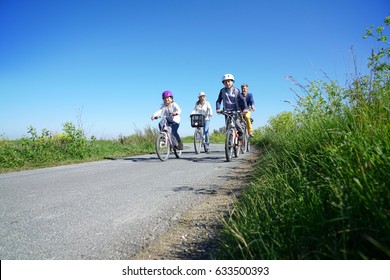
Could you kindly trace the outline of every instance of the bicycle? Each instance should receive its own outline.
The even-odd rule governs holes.
[[[220,114],[225,115],[227,119],[226,120],[226,132],[225,149],[225,153],[226,159],[229,163],[232,159],[234,152],[234,156],[237,157],[239,156],[241,150],[240,145],[240,143],[238,139],[238,132],[236,128],[234,115],[241,114],[241,112],[239,111],[221,111]]]
[[[203,147],[205,152],[207,153],[208,152],[208,148],[206,144],[205,143],[205,136],[203,133],[203,129],[205,120],[205,116],[201,114],[192,114],[191,116],[190,114],[191,122],[191,127],[195,127],[194,136],[194,145],[195,153],[198,154],[200,153],[201,147]]]
[[[155,118],[155,119],[162,118],[162,122],[161,129],[158,133],[155,144],[155,150],[158,157],[161,161],[166,161],[169,157],[170,153],[173,151],[175,155],[176,158],[180,158],[182,151],[183,150],[179,150],[174,146],[177,142],[175,138],[172,134],[172,129],[171,127],[166,120],[167,116],[160,116]]]
[[[250,152],[251,148],[250,143],[250,138],[246,123],[246,121],[242,114],[241,113],[239,117],[241,124],[242,129],[243,127],[243,139],[242,144],[240,147],[240,149],[243,154],[246,152]],[[251,123],[253,123],[253,119],[251,117],[250,119]]]

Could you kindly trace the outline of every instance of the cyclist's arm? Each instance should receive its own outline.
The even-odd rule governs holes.
[[[253,94],[250,94],[250,102],[249,103],[252,111],[253,111],[257,110],[255,108],[255,102],[254,101]]]
[[[174,103],[173,106],[173,115],[176,116],[174,115],[179,115],[181,114],[181,110],[180,106],[176,103]]]
[[[191,115],[194,114],[198,113],[197,112],[197,106],[198,106],[196,101],[193,111],[192,110]]]
[[[223,100],[222,93],[222,88],[219,93],[218,100],[217,98],[216,105],[216,112],[218,113],[220,111],[221,101]]]
[[[199,110],[197,102],[196,101],[195,106],[192,112],[191,111],[191,115],[196,114],[200,114],[201,112],[201,110]]]
[[[152,116],[151,119],[153,120],[159,117],[159,115],[160,117],[162,113],[162,109],[157,110]]]
[[[211,104],[208,102],[207,101],[208,115],[210,117],[212,117],[212,113],[213,115]]]

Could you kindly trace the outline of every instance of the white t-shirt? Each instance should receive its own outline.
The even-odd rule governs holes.
[[[205,116],[205,120],[209,120],[210,119],[210,115],[212,115],[212,108],[209,102],[207,101],[205,101],[205,103],[203,105],[196,103],[194,109],[191,114],[203,114]]]

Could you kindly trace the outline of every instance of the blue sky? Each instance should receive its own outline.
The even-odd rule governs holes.
[[[342,85],[354,72],[355,67],[351,47],[355,56],[358,71],[364,74],[370,50],[383,47],[373,39],[361,39],[367,27],[383,25],[383,19],[390,13],[390,2],[386,0],[354,1],[347,0],[307,1],[214,0],[184,1],[180,0],[152,1],[113,0],[107,1],[63,0],[0,0],[0,137],[19,138],[27,134],[27,127],[31,125],[40,132],[43,128],[53,132],[61,132],[63,123],[80,121],[88,136],[107,139],[116,138],[120,135],[129,135],[148,126],[157,127],[157,121],[151,122],[150,117],[161,105],[161,92],[170,89],[183,112],[179,133],[183,136],[192,134],[189,116],[200,91],[205,91],[214,109],[223,73],[233,73],[236,78],[236,87],[246,82],[254,95],[257,111],[252,113],[256,127],[265,125],[270,117],[293,108],[283,100],[294,100],[293,85],[283,77],[290,75],[303,84],[310,80],[325,79],[323,72],[330,78],[339,80]],[[214,115],[210,123],[212,131],[223,126],[223,117]]]

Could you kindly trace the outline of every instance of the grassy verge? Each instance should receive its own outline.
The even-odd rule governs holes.
[[[122,136],[115,140],[98,140],[94,138],[86,139],[81,130],[76,128],[72,123],[64,123],[63,133],[53,135],[44,129],[40,136],[33,127],[29,127],[28,132],[29,136],[18,140],[0,140],[0,173],[67,164],[98,160],[106,158],[116,158],[125,157],[154,152],[154,142],[158,131],[149,127],[145,128],[144,131],[138,131],[134,134],[126,137]]]
[[[94,138],[86,139],[81,130],[77,128],[71,123],[65,123],[63,126],[63,133],[53,134],[44,129],[39,135],[35,128],[30,126],[28,129],[28,136],[18,140],[12,140],[0,139],[0,173],[24,170],[68,164],[99,160],[107,158],[120,158],[151,153],[155,153],[155,140],[158,132],[156,128],[146,127],[143,131],[139,130],[131,136],[121,136],[114,140],[98,140]],[[225,135],[216,131],[210,136],[211,143],[224,143]],[[193,135],[187,137],[183,137],[182,141],[188,143],[193,143]]]
[[[294,113],[282,113],[269,121],[269,125],[263,128],[262,138],[256,143],[262,151],[262,155],[255,167],[250,184],[242,194],[231,215],[225,218],[220,252],[214,257],[222,259],[390,259],[390,181],[390,114],[389,49],[383,49],[370,59],[371,75],[355,79],[348,88],[341,88],[336,81],[329,82],[315,81],[306,86],[298,85],[304,92],[298,98]]]

